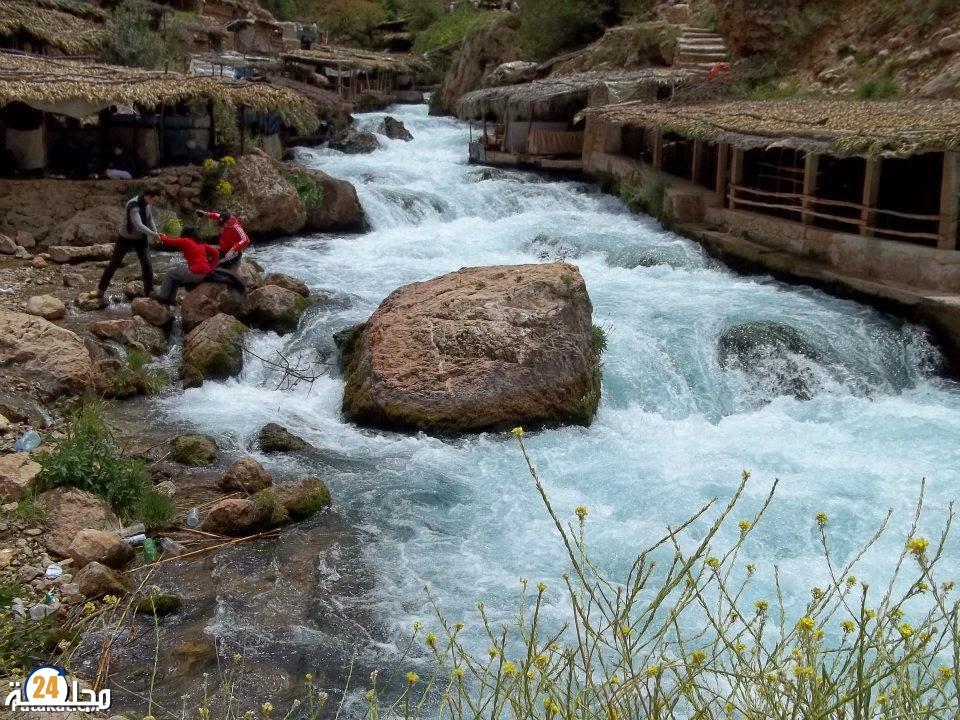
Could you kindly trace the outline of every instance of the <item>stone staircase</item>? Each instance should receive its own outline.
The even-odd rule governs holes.
[[[681,36],[678,40],[677,49],[674,61],[674,67],[707,73],[719,62],[730,62],[729,50],[723,37],[708,30],[683,25]]]

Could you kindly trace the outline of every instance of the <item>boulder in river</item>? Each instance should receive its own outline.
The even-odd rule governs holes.
[[[66,307],[64,303],[56,297],[49,295],[39,295],[28,298],[24,311],[28,314],[38,316],[50,321],[61,319],[66,315]]]
[[[237,536],[252,533],[262,526],[264,517],[262,509],[256,502],[247,498],[227,498],[216,503],[207,511],[200,525],[202,531],[216,534]]]
[[[84,567],[90,563],[97,562],[115,569],[120,569],[135,556],[131,546],[116,533],[92,529],[84,529],[77,533],[67,550],[67,556],[74,560],[78,568]]]
[[[250,456],[244,456],[235,461],[224,474],[219,484],[222,489],[229,491],[240,491],[253,494],[271,486],[273,482],[271,476],[256,459]]]
[[[294,483],[288,483],[276,486],[279,495],[289,517],[295,520],[304,519],[331,505],[331,493],[325,482],[321,479],[316,477],[308,477]]]
[[[296,330],[301,316],[309,305],[309,300],[296,292],[277,285],[265,285],[247,295],[247,310],[243,317],[247,324],[255,328],[274,331],[280,334],[285,334]]]
[[[74,578],[74,582],[78,587],[81,594],[88,598],[96,598],[107,595],[121,596],[130,590],[131,584],[127,579],[115,570],[98,562],[90,562],[78,572]]]
[[[65,557],[72,541],[79,531],[85,529],[93,529],[107,531],[115,530],[121,526],[119,520],[105,500],[91,493],[72,487],[60,487],[43,493],[39,497],[39,504],[43,509],[46,520],[46,530],[44,540],[47,550],[56,556]]]
[[[380,147],[379,142],[374,134],[368,131],[359,130],[351,127],[347,127],[331,139],[328,144],[330,148],[348,154],[368,154],[373,152]]]
[[[306,450],[312,447],[301,438],[291,433],[284,427],[276,423],[269,423],[260,430],[259,437],[260,450],[265,453],[282,452],[296,452]]]
[[[392,429],[413,429],[443,432],[461,432],[508,428],[517,425],[590,424],[600,399],[600,357],[593,344],[592,305],[578,268],[565,263],[548,264],[469,268],[395,290],[368,320],[346,357],[343,411],[348,419],[363,425]]]
[[[204,380],[222,380],[239,374],[243,367],[244,336],[248,333],[246,326],[234,317],[220,313],[203,322],[188,333],[184,340],[181,373],[185,387],[197,387],[203,384]]]
[[[166,337],[163,331],[149,323],[142,316],[136,315],[132,317],[101,320],[91,323],[89,329],[97,337],[118,342],[128,347],[153,354],[159,354],[166,351],[167,347]]]
[[[822,353],[807,341],[799,331],[787,324],[770,321],[752,321],[731,326],[723,331],[718,340],[718,360],[724,369],[743,373],[755,390],[767,399],[787,394],[802,400],[810,400],[819,384],[813,366],[823,360]]]
[[[214,464],[219,456],[219,450],[214,439],[206,435],[189,434],[175,436],[171,441],[171,458],[179,463],[196,467]]]
[[[247,299],[242,293],[228,285],[220,283],[204,282],[188,292],[184,296],[181,307],[181,314],[184,332],[188,333],[206,320],[220,313],[237,317],[242,317],[247,309]]]
[[[139,316],[155,327],[162,328],[168,328],[172,322],[173,318],[173,313],[170,307],[154,299],[145,297],[136,297],[131,304],[131,310],[134,316]]]
[[[310,297],[310,290],[304,281],[298,278],[289,275],[278,273],[271,273],[263,278],[262,285],[267,286],[278,286],[294,292],[304,297]]]
[[[297,192],[284,175],[282,164],[276,162],[264,154],[254,152],[246,154],[237,159],[237,165],[228,174],[234,190],[230,196],[230,209],[241,220],[246,231],[251,234],[274,235],[290,234],[300,231],[306,222],[306,212]]]
[[[405,126],[403,122],[392,117],[388,116],[383,121],[381,128],[382,134],[393,140],[400,140],[406,142],[413,141],[413,136]]]
[[[288,178],[298,178],[298,184],[304,188],[309,188],[312,182],[314,187],[313,192],[309,194],[304,205],[306,213],[305,231],[320,232],[361,232],[366,225],[364,213],[355,187],[349,182],[329,175],[321,171],[290,164],[286,166]]]

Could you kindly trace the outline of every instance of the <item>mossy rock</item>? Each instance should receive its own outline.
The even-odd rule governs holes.
[[[336,332],[333,336],[334,342],[338,352],[338,366],[342,374],[345,373],[357,348],[357,344],[367,323],[360,323]]]
[[[260,430],[259,441],[260,450],[265,453],[280,452],[297,452],[311,449],[311,445],[301,438],[291,433],[284,427],[276,423],[269,423]]]
[[[173,614],[179,611],[182,605],[182,600],[179,596],[171,594],[157,593],[154,592],[138,601],[136,605],[136,612],[146,614],[154,615],[161,617]]]
[[[314,477],[308,477],[295,484],[281,487],[280,491],[286,511],[290,518],[296,520],[305,519],[330,506],[332,502],[331,495],[328,487],[322,479]]]
[[[212,465],[219,458],[219,452],[215,440],[207,435],[186,434],[174,437],[171,441],[171,458],[182,464],[196,467]]]

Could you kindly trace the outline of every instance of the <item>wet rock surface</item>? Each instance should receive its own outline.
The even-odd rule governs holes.
[[[244,338],[247,332],[247,327],[236,318],[220,313],[203,322],[188,333],[184,341],[181,375],[185,387],[195,387],[201,385],[206,379],[219,380],[238,375],[243,367],[243,356]]]

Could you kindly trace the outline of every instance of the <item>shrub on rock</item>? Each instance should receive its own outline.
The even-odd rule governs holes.
[[[276,486],[289,517],[293,519],[303,519],[310,516],[331,505],[331,495],[329,489],[322,479],[314,477],[308,477],[296,483]]]
[[[592,306],[578,268],[564,263],[548,264],[468,268],[431,280],[402,287],[388,297],[367,322],[345,357],[344,415],[359,424],[383,428],[455,432],[508,428],[517,425],[590,424],[600,399],[600,355],[593,345]]]

